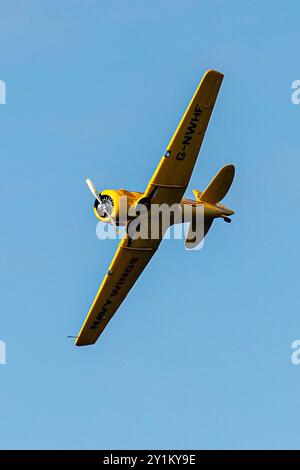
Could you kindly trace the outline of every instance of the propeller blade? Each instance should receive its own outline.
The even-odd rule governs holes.
[[[97,199],[100,204],[102,204],[99,194],[96,189],[92,182],[88,177],[86,180],[86,183],[94,197],[96,198],[94,199]]]
[[[112,225],[115,229],[117,234],[119,234],[119,231],[116,224],[115,223],[114,219],[112,218],[111,214],[108,213],[108,211],[105,211],[108,217],[109,218]]]
[[[88,177],[86,180],[86,183],[94,197],[95,197],[105,212],[109,219],[111,223],[115,229],[118,235],[119,233],[119,231],[116,225],[114,220],[111,215],[106,209],[105,205],[102,202],[100,198],[99,194],[96,189],[92,182]]]

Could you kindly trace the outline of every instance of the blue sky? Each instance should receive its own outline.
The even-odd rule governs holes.
[[[291,82],[300,78],[298,1],[276,0],[130,1],[56,0],[50,1],[1,1],[0,32],[0,78],[7,84],[7,105],[0,105],[2,179],[1,184],[1,312],[0,337],[7,345],[7,365],[0,365],[0,448],[110,448],[170,448],[179,449],[300,448],[299,411],[300,367],[291,364],[291,341],[300,338],[299,296],[299,135],[300,107],[291,103]],[[216,221],[202,251],[186,252],[181,241],[167,239],[95,347],[76,349],[67,335],[77,333],[117,246],[117,240],[98,241],[92,199],[84,181],[89,175],[99,188],[126,188],[143,192],[204,71],[212,67],[226,74],[219,97],[188,191],[203,188],[225,162],[236,164],[236,180],[224,203],[236,211],[232,225]]]

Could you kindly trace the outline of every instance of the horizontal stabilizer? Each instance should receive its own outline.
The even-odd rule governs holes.
[[[234,177],[235,170],[234,165],[229,164],[223,167],[217,174],[209,184],[200,197],[199,201],[213,204],[217,203],[223,199],[226,195],[230,188]]]
[[[200,244],[207,234],[213,222],[213,219],[205,219],[204,221],[204,225],[203,230],[201,234],[197,233],[197,235],[195,232],[196,228],[193,223],[194,222],[191,222],[185,242],[185,247],[188,249],[194,249]]]

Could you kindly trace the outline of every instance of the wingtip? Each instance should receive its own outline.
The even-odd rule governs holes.
[[[75,342],[75,346],[78,347],[89,346],[94,344],[96,342],[94,341],[84,341],[84,339],[83,339],[79,337],[78,337]]]
[[[205,73],[205,75],[217,75],[223,78],[224,77],[224,73],[221,72],[214,69],[208,69]]]

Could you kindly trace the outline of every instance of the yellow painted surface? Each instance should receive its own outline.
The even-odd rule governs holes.
[[[119,197],[126,194],[130,205],[135,205],[140,199],[148,201],[152,204],[188,204],[194,206],[203,203],[206,222],[205,234],[208,231],[214,218],[230,215],[234,212],[219,203],[229,190],[234,174],[234,168],[232,164],[223,167],[203,192],[193,190],[197,201],[185,200],[183,196],[190,179],[210,118],[223,78],[223,74],[213,70],[208,70],[203,77],[166,150],[165,156],[162,157],[144,193],[132,192],[123,189],[117,190],[105,190],[100,193],[113,197],[114,207],[113,217],[118,221]],[[94,344],[133,286],[155,253],[163,236],[163,232],[159,239],[143,239],[131,240],[126,236],[120,243],[76,340],[76,345],[81,346]],[[95,208],[95,216],[104,222],[109,222],[106,218],[100,217]]]

